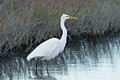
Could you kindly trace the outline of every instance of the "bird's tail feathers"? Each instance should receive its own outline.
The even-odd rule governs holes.
[[[41,57],[41,58],[45,55],[33,54],[35,53],[30,53],[27,57],[28,62],[29,61],[34,58]]]

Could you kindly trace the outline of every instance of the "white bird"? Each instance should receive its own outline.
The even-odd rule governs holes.
[[[70,16],[66,14],[63,14],[61,17],[61,22],[60,20],[61,28],[63,32],[61,39],[53,38],[50,39],[42,43],[38,46],[27,56],[27,60],[30,61],[32,58],[41,57],[43,58],[40,60],[45,60],[45,59],[49,61],[49,60],[54,58],[60,53],[64,50],[66,44],[67,36],[67,29],[66,29],[64,24],[65,22],[65,20],[70,19],[78,19],[78,18]]]
[[[45,41],[45,42],[42,43],[38,46],[27,56],[27,60],[29,61],[33,58],[41,57],[40,58],[42,59],[40,60],[45,60],[49,61],[49,60],[54,58],[60,53],[64,50],[66,44],[67,36],[67,29],[65,27],[65,23],[64,25],[65,21],[65,20],[70,19],[78,19],[78,18],[70,16],[66,14],[63,14],[61,17],[60,23],[61,27],[63,33],[61,39],[53,38],[50,39]]]

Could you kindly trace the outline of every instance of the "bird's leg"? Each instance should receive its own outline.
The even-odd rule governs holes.
[[[47,72],[47,75],[50,76],[49,73],[48,68],[50,60],[48,61],[47,62],[46,68]]]
[[[38,75],[37,68],[38,64],[37,66],[38,60],[39,59],[35,58],[36,61],[35,66],[36,64],[35,74]]]
[[[65,64],[66,66],[66,61],[65,56],[62,52],[60,55],[60,56],[62,60],[64,66]]]
[[[38,65],[38,58],[35,58],[36,63],[34,64],[36,65],[35,72],[36,78],[40,78],[41,80],[41,76],[37,74],[39,73],[37,72],[38,70],[37,71]]]

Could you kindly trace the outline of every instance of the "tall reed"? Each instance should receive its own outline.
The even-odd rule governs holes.
[[[42,41],[52,37],[56,37],[60,38],[61,34],[60,26],[59,22],[60,16],[64,13],[72,15],[77,17],[81,19],[77,21],[73,21],[71,20],[66,22],[66,27],[68,30],[68,35],[71,36],[79,36],[80,34],[97,35],[110,35],[115,33],[119,33],[120,29],[120,1],[118,0],[70,0],[1,0],[0,3],[0,55],[5,55],[8,51],[17,50],[27,51],[28,50],[36,44],[42,42]]]

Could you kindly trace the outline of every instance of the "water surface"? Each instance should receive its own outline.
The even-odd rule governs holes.
[[[59,55],[58,57],[51,61],[50,62],[48,69],[50,76],[51,77],[48,77],[46,67],[46,61],[42,61],[42,63],[39,59],[38,66],[38,74],[42,77],[47,77],[44,80],[119,80],[120,72],[120,40],[118,36],[116,37],[103,39],[93,40],[84,39],[80,40],[74,40],[70,42],[69,43],[62,54],[63,55]],[[28,62],[26,59],[26,57],[16,56],[18,57],[1,57],[0,62],[0,79],[3,80],[42,80],[44,79],[33,79],[35,75],[35,60],[33,59],[32,61]]]

